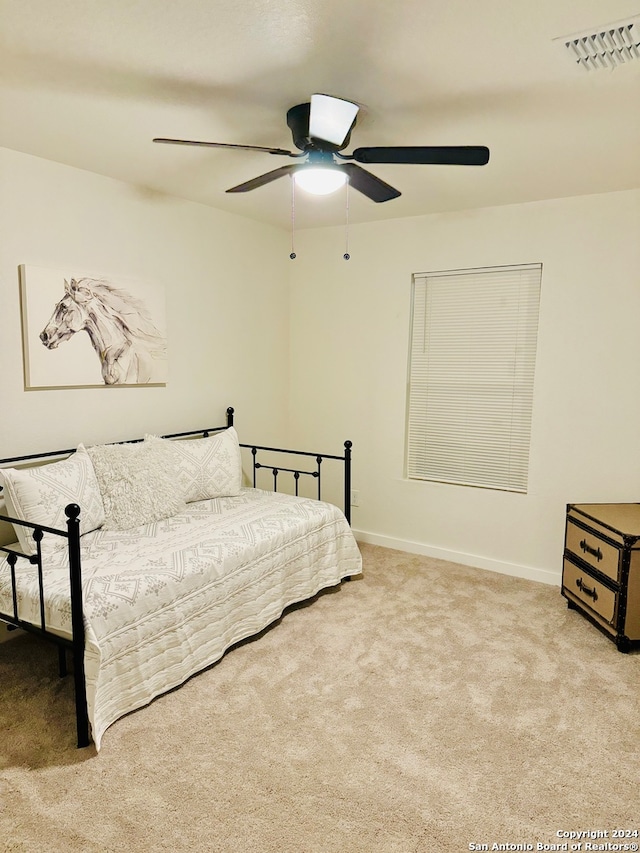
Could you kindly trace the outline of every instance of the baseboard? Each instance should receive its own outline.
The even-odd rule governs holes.
[[[477,568],[557,586],[561,585],[561,574],[518,564],[514,564],[470,554],[452,551],[445,549],[355,529],[353,531],[357,541],[449,561]]]

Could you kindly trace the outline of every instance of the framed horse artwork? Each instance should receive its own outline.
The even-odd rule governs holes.
[[[22,265],[20,271],[25,389],[30,390],[53,388],[166,385],[167,376],[167,346],[165,326],[165,302],[162,288],[139,279],[123,279]]]

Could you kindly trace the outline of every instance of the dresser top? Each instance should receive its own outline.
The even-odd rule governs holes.
[[[568,508],[577,514],[596,521],[624,535],[634,537],[640,537],[640,504],[634,503],[609,504],[570,504]]]

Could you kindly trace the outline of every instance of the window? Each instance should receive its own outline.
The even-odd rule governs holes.
[[[527,491],[533,388],[542,266],[540,264],[417,274],[413,278],[407,426],[407,477],[519,492]]]

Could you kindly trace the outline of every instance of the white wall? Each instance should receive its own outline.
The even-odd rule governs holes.
[[[280,441],[287,425],[288,373],[288,239],[279,230],[183,200],[153,195],[123,183],[2,148],[0,151],[0,457],[89,443],[140,436],[147,431],[170,432],[223,423],[226,407],[234,404],[240,437],[253,441]],[[162,284],[166,288],[169,349],[169,378],[166,388],[112,388],[24,391],[18,273],[19,264],[141,278]]]
[[[301,232],[297,238],[297,259],[291,269],[291,426],[296,443],[337,447],[345,437],[354,441],[354,487],[360,491],[360,506],[353,509],[352,523],[361,539],[559,583],[566,502],[640,501],[640,331],[640,191],[626,192],[350,226],[351,261],[342,260],[344,233],[340,228]],[[543,264],[541,304],[528,495],[440,484],[413,482],[404,479],[405,410],[411,276],[413,272],[539,262]]]
[[[353,524],[360,538],[553,582],[560,578],[565,503],[577,501],[635,501],[640,497],[640,396],[635,387],[640,365],[640,241],[640,191],[636,191],[350,226],[351,261],[343,261],[344,233],[342,227],[297,232],[295,262],[288,261],[288,235],[263,225],[182,200],[150,195],[129,185],[0,148],[0,456],[135,436],[150,430],[164,432],[219,422],[227,405],[235,405],[241,438],[333,452],[348,438],[354,441],[354,487],[360,491],[361,506],[353,509]],[[403,478],[407,359],[411,273],[418,271],[535,262],[544,264],[528,495],[408,481]],[[166,388],[109,388],[57,391],[24,391],[18,275],[20,263],[153,279],[167,287],[170,380]]]

